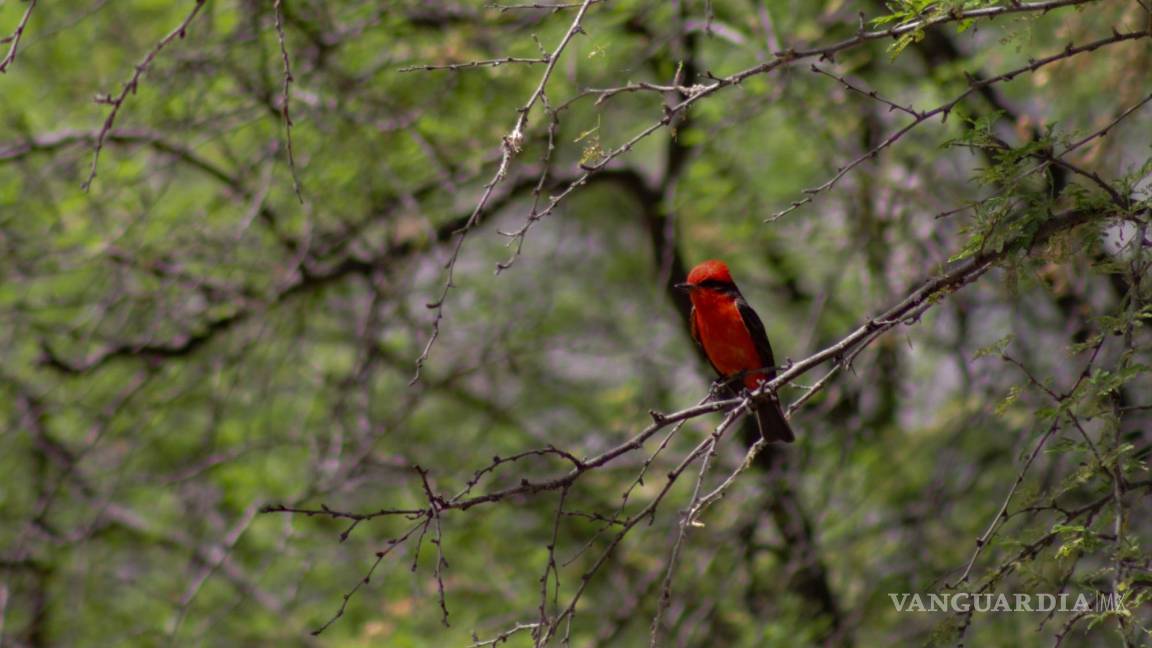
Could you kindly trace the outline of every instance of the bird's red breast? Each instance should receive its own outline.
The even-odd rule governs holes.
[[[725,376],[732,376],[745,371],[751,372],[764,367],[763,361],[734,298],[720,291],[702,289],[691,292],[691,298],[694,308],[693,332],[716,370]],[[751,390],[768,378],[764,373],[747,375],[744,385]]]

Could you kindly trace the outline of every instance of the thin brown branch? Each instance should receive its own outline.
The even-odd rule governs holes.
[[[468,233],[478,224],[495,187],[507,176],[512,159],[521,151],[529,116],[533,108],[543,98],[548,83],[562,54],[575,35],[584,32],[581,23],[593,0],[584,0],[567,30],[553,51],[547,56],[548,62],[535,89],[523,106],[517,110],[519,114],[510,133],[504,137],[501,146],[502,156],[497,170],[484,188],[481,196],[470,216],[456,234],[456,242],[444,266],[445,280],[437,299],[426,306],[434,312],[431,333],[415,364],[415,374],[409,383],[413,384],[419,380],[422,369],[440,333],[440,325],[443,319],[445,302],[449,293],[454,286],[455,266]]]
[[[428,511],[430,519],[434,527],[434,534],[430,541],[436,546],[436,556],[433,574],[437,584],[439,603],[442,615],[442,622],[445,627],[449,627],[449,612],[446,601],[446,594],[443,575],[443,570],[449,566],[444,556],[443,541],[443,536],[440,512],[443,504],[443,499],[436,495],[430,482],[428,471],[418,466],[414,466],[421,478],[423,489],[429,505]]]
[[[1036,444],[1020,469],[993,519],[986,529],[976,541],[976,547],[959,578],[948,587],[955,588],[966,582],[969,577],[977,559],[993,535],[999,527],[1008,517],[1007,510],[1015,493],[1023,482],[1029,469],[1050,438],[1060,429],[1061,418],[1057,417],[1051,424]]]
[[[491,3],[484,5],[489,8],[497,9],[502,13],[515,10],[544,10],[556,12],[566,9],[574,9],[583,7],[585,5],[597,4],[606,0],[591,0],[587,3],[579,2],[573,2],[549,4],[545,3],[529,3],[509,4]]]
[[[646,506],[628,519],[591,567],[582,574],[579,585],[570,600],[568,605],[543,632],[538,641],[539,645],[545,645],[558,629],[563,620],[568,622],[564,643],[570,642],[571,623],[575,616],[577,606],[592,578],[607,561],[631,529],[643,520],[652,518],[660,504],[683,473],[698,459],[706,455],[732,426],[740,416],[748,411],[748,402],[745,400],[730,411],[716,428],[713,434],[695,446],[680,463],[667,474],[667,478],[660,490]]]
[[[477,60],[459,63],[445,64],[418,64],[399,68],[397,72],[432,71],[455,71],[488,67],[496,67],[509,64],[545,64],[550,61],[545,57],[536,58],[504,57],[495,59]]]
[[[22,37],[27,26],[32,13],[37,3],[37,0],[28,0],[28,5],[20,21],[12,34],[0,40],[0,44],[11,43],[7,53],[4,58],[0,61],[0,74],[6,73],[8,68],[16,59],[19,44]]]
[[[716,447],[724,428],[717,428],[710,438],[688,505],[682,513],[676,537],[667,560],[664,578],[661,585],[656,611],[650,629],[650,648],[655,648],[658,644],[660,628],[664,612],[671,603],[674,575],[679,556],[689,529],[697,525],[695,515],[701,495],[703,483],[711,464],[711,460],[716,454]]]
[[[861,82],[851,80],[844,76],[838,75],[817,65],[813,64],[810,68],[812,72],[826,76],[838,82],[848,90],[887,106],[890,111],[901,111],[919,120],[923,114],[909,106],[904,106],[883,97],[875,90],[865,89]]]
[[[110,105],[112,107],[98,133],[89,174],[82,186],[85,191],[89,190],[96,176],[99,159],[106,137],[115,124],[116,119],[129,94],[135,94],[141,79],[162,50],[175,40],[184,38],[188,27],[203,7],[207,0],[193,0],[194,4],[192,9],[178,26],[158,42],[140,63],[136,65],[133,74],[117,96],[99,95],[96,99],[97,103]]]
[[[274,20],[283,66],[283,81],[281,99],[281,111],[285,128],[286,146],[290,172],[293,180],[294,191],[299,202],[303,204],[302,186],[298,176],[295,159],[292,132],[293,122],[290,112],[290,87],[294,80],[286,44],[286,36],[282,18],[281,5],[282,0],[274,0]]]
[[[507,642],[513,635],[526,630],[534,630],[539,627],[539,623],[518,623],[513,627],[497,635],[491,639],[485,640],[481,640],[477,635],[473,634],[473,643],[468,646],[468,648],[483,648],[500,645]]]
[[[298,514],[308,516],[322,516],[337,519],[347,519],[355,521],[361,521],[390,516],[402,516],[414,518],[418,517],[422,518],[427,513],[427,509],[382,509],[366,513],[353,513],[334,510],[322,504],[319,509],[300,508],[282,505],[268,505],[260,509],[260,513],[281,513]]]
[[[364,576],[347,592],[343,595],[341,603],[335,614],[323,624],[311,631],[312,636],[318,636],[344,615],[349,602],[362,586],[370,583],[372,577],[385,557],[404,544],[417,531],[426,530],[428,526],[428,520],[424,519],[411,527],[404,533],[388,540],[386,548],[376,552],[374,561]]]

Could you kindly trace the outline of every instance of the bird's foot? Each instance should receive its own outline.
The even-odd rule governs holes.
[[[721,396],[728,383],[728,380],[724,378],[718,378],[711,382],[709,390],[709,400],[715,399]]]
[[[741,372],[730,376],[718,378],[712,382],[709,393],[711,397],[716,398],[729,396],[735,389],[737,385],[742,385],[747,372]]]

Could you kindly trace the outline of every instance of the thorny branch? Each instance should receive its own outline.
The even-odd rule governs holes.
[[[536,88],[522,107],[517,110],[519,114],[509,135],[505,136],[501,147],[502,155],[497,169],[491,179],[484,187],[480,198],[467,221],[457,232],[455,244],[444,267],[446,278],[438,298],[426,306],[434,311],[431,334],[416,362],[416,370],[411,382],[415,383],[419,380],[422,369],[440,332],[440,325],[444,315],[444,307],[448,294],[454,286],[454,270],[464,242],[468,234],[479,222],[495,187],[507,176],[511,162],[522,148],[529,116],[534,106],[543,98],[549,80],[565,49],[576,34],[584,32],[580,24],[593,0],[584,0],[566,32],[554,50],[546,56],[548,62]]]
[[[293,121],[290,112],[290,87],[294,80],[286,44],[286,37],[282,17],[281,4],[282,0],[275,0],[273,8],[275,25],[283,66],[283,82],[281,98],[281,111],[285,128],[286,146],[290,171],[293,182],[294,191],[299,202],[303,204],[302,186],[297,173],[292,135]]]
[[[669,556],[657,603],[657,611],[650,628],[650,647],[655,648],[658,644],[662,616],[672,599],[672,585],[680,552],[689,529],[699,523],[695,519],[696,506],[699,500],[704,480],[710,466],[710,461],[716,454],[716,449],[722,429],[718,428],[709,439],[688,506],[682,514],[676,537]]]
[[[89,174],[82,186],[87,191],[95,179],[100,155],[107,136],[115,124],[116,119],[129,94],[135,94],[141,79],[161,51],[178,38],[184,39],[188,27],[203,7],[207,0],[194,0],[193,8],[178,26],[158,42],[135,68],[133,75],[124,85],[120,93],[114,97],[110,95],[98,95],[96,99],[97,103],[110,105],[111,109],[97,135]]]
[[[597,4],[608,0],[590,0],[590,2],[573,2],[549,4],[543,3],[532,3],[510,4],[491,3],[486,6],[500,10],[502,13],[514,10],[547,10],[555,12],[566,9],[582,8],[586,5]]]
[[[407,66],[399,69],[398,72],[429,71],[443,70],[454,71],[482,67],[496,67],[509,64],[545,64],[549,62],[548,58],[503,57],[495,59],[470,61],[461,63],[433,65],[429,64]]]
[[[1031,466],[1050,438],[1060,429],[1061,417],[1057,416],[1038,441],[1022,466],[998,511],[985,531],[976,541],[976,548],[960,576],[950,587],[955,588],[966,582],[981,552],[1001,524],[1009,517],[1008,509],[1014,495],[1024,480]],[[1090,373],[1103,345],[1104,337],[1095,346],[1085,366],[1075,383],[1064,394],[1058,394],[1042,384],[1020,363],[1006,354],[1002,354],[1005,359],[1022,369],[1031,382],[1051,397],[1059,405],[1073,398]]]
[[[21,39],[27,26],[32,13],[37,3],[37,0],[27,0],[28,5],[17,26],[13,33],[9,36],[0,39],[0,45],[10,43],[8,51],[4,58],[0,60],[0,74],[6,73],[8,68],[16,59],[18,47]]]

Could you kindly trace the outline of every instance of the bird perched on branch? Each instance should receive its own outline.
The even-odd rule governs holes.
[[[692,303],[691,322],[691,336],[700,345],[712,366],[729,388],[737,391],[741,388],[751,391],[776,376],[775,360],[762,322],[737,288],[726,264],[718,260],[707,260],[694,267],[684,283],[676,284],[676,288],[686,291]],[[753,406],[763,437],[769,441],[793,442],[794,435],[774,394]],[[734,388],[731,383],[736,383],[739,387]]]

